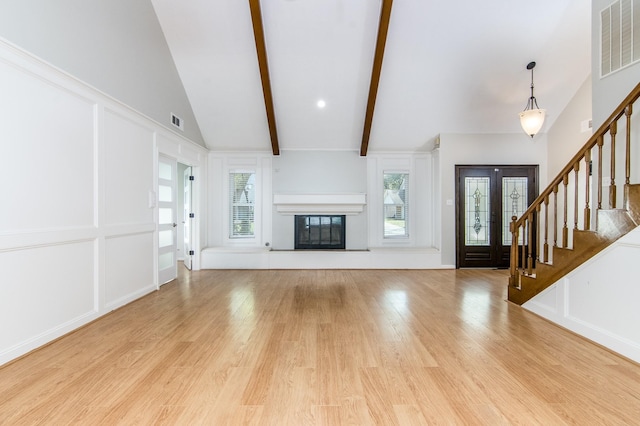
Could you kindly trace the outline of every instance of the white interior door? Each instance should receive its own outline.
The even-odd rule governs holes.
[[[176,160],[160,155],[158,163],[158,278],[159,285],[169,282],[177,277],[177,263],[176,259],[177,249],[176,229],[177,223],[176,213],[177,207],[176,193],[177,171],[177,164]]]
[[[184,222],[184,257],[184,266],[190,270],[192,269],[192,257],[193,259],[192,250],[192,231],[193,227],[192,224],[193,220],[192,197],[192,167],[187,167],[184,171],[184,216],[183,214]]]

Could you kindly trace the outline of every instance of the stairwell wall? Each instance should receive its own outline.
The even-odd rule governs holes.
[[[640,288],[633,277],[637,276],[635,264],[640,256],[640,229],[637,228],[523,305],[527,309],[559,325],[598,343],[635,361],[640,363],[640,329],[636,326],[640,321],[640,312],[637,308],[637,301],[640,297]],[[593,129],[599,128],[612,112],[640,81],[640,61],[602,78],[600,70],[600,11],[611,4],[612,0],[592,0],[592,91]],[[635,110],[632,131],[632,182],[638,182],[640,143],[640,115]],[[617,182],[624,182],[617,177]]]
[[[636,325],[640,324],[640,311],[637,307],[637,302],[640,298],[640,289],[631,272],[640,257],[640,228],[636,228],[603,251],[523,305],[527,309],[557,324],[606,347],[636,362],[640,362],[640,328]]]

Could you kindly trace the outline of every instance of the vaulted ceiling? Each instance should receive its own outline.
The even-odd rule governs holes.
[[[584,0],[462,0],[456,1],[422,0],[151,0],[166,38],[206,144],[212,150],[240,151],[259,150],[362,150],[365,140],[370,151],[418,151],[427,149],[439,133],[521,133],[517,114],[523,109],[529,96],[531,76],[525,65],[534,60],[535,95],[541,108],[549,113],[543,131],[550,127],[591,71],[591,2]],[[256,22],[261,26],[264,42],[263,61],[269,77],[265,84],[265,69],[260,70],[260,37],[256,38]],[[383,51],[376,54],[376,43],[386,40]],[[265,87],[270,87],[270,96],[266,96]],[[388,29],[384,37],[386,13]]]

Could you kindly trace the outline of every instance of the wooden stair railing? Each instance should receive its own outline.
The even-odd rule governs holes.
[[[631,156],[632,140],[632,120],[633,106],[640,96],[640,82],[548,186],[530,205],[520,218],[514,216],[510,225],[512,236],[508,300],[521,305],[613,242],[640,224],[640,162]],[[623,199],[619,200],[616,182],[624,178],[624,190]],[[640,147],[640,134],[635,134],[633,148]],[[590,202],[592,192],[596,192],[595,213]],[[624,129],[622,136],[623,145],[618,144],[620,128]],[[632,169],[637,177],[636,182],[631,183]]]

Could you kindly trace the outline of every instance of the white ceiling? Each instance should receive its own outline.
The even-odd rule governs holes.
[[[531,61],[538,62],[534,71],[535,95],[541,108],[547,109],[548,118],[542,131],[549,128],[591,71],[591,2],[586,0],[394,0],[369,145],[369,151],[412,151],[425,149],[439,133],[521,133],[517,114],[524,108],[529,95],[530,73],[525,66]],[[360,150],[382,0],[261,0],[262,13],[280,149]],[[272,150],[270,140],[248,0],[151,0],[208,148],[215,150]],[[315,106],[319,98],[327,101],[324,110]]]

